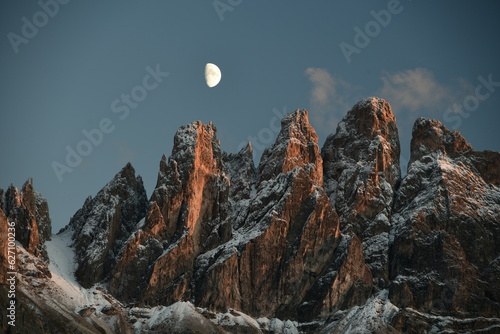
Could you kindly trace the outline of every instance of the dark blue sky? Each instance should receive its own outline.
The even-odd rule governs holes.
[[[499,123],[500,87],[499,8],[498,2],[402,0],[398,1],[260,1],[238,0],[202,1],[77,1],[59,0],[24,1],[6,0],[0,3],[1,59],[0,139],[1,145],[0,187],[5,189],[11,182],[19,188],[29,176],[34,178],[35,188],[48,199],[55,232],[66,224],[88,195],[93,195],[129,161],[143,177],[149,196],[155,185],[161,154],[169,155],[177,127],[194,121],[215,122],[224,151],[235,152],[242,142],[253,136],[257,165],[261,147],[271,144],[270,135],[276,135],[275,116],[301,108],[309,109],[311,123],[319,133],[321,145],[350,107],[361,98],[374,95],[386,98],[392,105],[399,124],[403,162],[408,159],[412,123],[421,116],[439,119],[451,128],[457,128],[477,150],[500,150]],[[222,81],[215,88],[207,88],[203,78],[204,65],[208,62],[216,63],[222,71]],[[66,162],[67,148],[89,154],[70,161],[75,167]],[[84,130],[93,135],[94,144],[80,144],[86,139]],[[101,137],[93,128],[107,131]],[[41,3],[51,15],[43,13]],[[59,178],[53,167],[59,167]]]

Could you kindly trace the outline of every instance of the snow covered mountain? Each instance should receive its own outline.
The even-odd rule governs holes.
[[[47,202],[33,190],[31,179],[20,193],[13,187],[0,192],[0,235],[7,235],[7,222],[16,221],[17,255],[17,327],[8,326],[6,309],[0,310],[2,330],[23,333],[416,333],[471,332],[500,333],[500,152],[476,152],[457,131],[450,131],[438,121],[420,118],[415,123],[407,175],[402,179],[399,164],[400,146],[395,118],[388,101],[373,97],[356,103],[339,124],[336,133],[329,136],[321,149],[305,109],[285,115],[276,142],[265,150],[257,169],[253,163],[251,143],[236,154],[222,153],[214,125],[194,122],[177,130],[171,157],[162,156],[156,186],[148,202],[141,179],[129,163],[94,197],[89,197],[62,232],[51,236]],[[8,275],[7,243],[1,243],[2,283]],[[8,305],[7,284],[0,291],[2,305]]]

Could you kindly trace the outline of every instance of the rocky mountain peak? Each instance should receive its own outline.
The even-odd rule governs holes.
[[[425,160],[423,157],[435,158],[437,156],[441,156],[461,163],[467,166],[482,177],[485,182],[496,185],[500,185],[500,153],[491,151],[475,151],[458,130],[450,130],[438,120],[424,118],[420,118],[415,121],[413,128],[411,144],[411,153],[410,162],[408,168],[416,161]]]
[[[500,153],[488,151],[474,151],[458,131],[451,131],[437,120],[419,118],[414,124],[408,175],[403,179],[396,195],[392,222],[391,265],[391,285],[389,297],[398,306],[411,307],[420,311],[441,314],[456,312],[469,317],[480,315],[498,317],[500,300],[494,291],[500,291],[500,283],[496,275],[500,272],[499,254],[500,188],[493,183],[499,178],[498,164],[500,160]]]
[[[179,163],[191,163],[191,168],[187,170],[181,168],[179,171],[185,181],[197,164],[205,164],[204,168],[217,168],[217,165],[220,161],[220,153],[219,143],[216,137],[216,129],[212,122],[205,125],[200,121],[195,121],[185,126],[181,126],[176,133],[174,137],[174,144],[171,156],[171,159],[175,160]],[[217,164],[215,166],[205,165],[209,163]]]
[[[350,125],[352,129],[368,137],[372,137],[376,135],[380,135],[386,138],[393,137],[394,135],[394,124],[396,120],[389,103],[384,99],[376,97],[371,97],[364,99],[355,104],[344,120]]]
[[[400,148],[396,119],[388,102],[380,98],[370,97],[355,104],[343,119],[339,122],[336,133],[328,136],[322,149],[325,189],[340,216],[341,228],[344,233],[353,233],[359,236],[363,244],[364,253],[367,263],[374,275],[374,280],[381,288],[388,282],[388,256],[387,252],[389,237],[391,210],[395,189],[400,179],[400,166],[399,162]]]
[[[424,118],[420,118],[415,121],[412,132],[411,151],[412,156],[411,157],[412,161],[420,159],[423,156],[428,154],[440,152],[453,157],[465,152],[473,151],[472,147],[460,133],[458,130],[451,131],[438,120]]]
[[[135,169],[134,168],[130,162],[128,162],[116,176],[115,174],[115,177],[116,179],[121,178],[119,179],[124,179],[127,181],[132,182],[136,181]],[[139,176],[138,176],[139,178],[141,177]]]
[[[4,193],[2,189],[1,193],[3,193],[3,198],[2,202],[3,204],[2,208],[3,208],[6,215],[9,216],[10,212],[15,208],[20,206],[21,204],[21,197],[18,190],[15,186],[11,184]]]
[[[318,137],[315,131],[309,123],[308,114],[307,110],[301,110],[297,109],[296,111],[285,115],[281,122],[281,130],[274,144],[265,150],[261,158],[259,169],[260,181],[268,180],[280,174],[285,174],[294,169],[299,168],[304,168],[311,179],[318,185],[322,185],[323,179],[322,164],[322,160],[318,143]]]
[[[8,221],[14,221],[16,224],[16,238],[25,248],[29,252],[37,256],[47,259],[44,242],[51,239],[51,220],[49,214],[48,205],[46,199],[33,189],[33,181],[30,177],[23,185],[21,191],[12,185],[9,186],[6,192],[0,189],[0,208],[4,213]]]
[[[222,153],[220,149],[220,144],[216,136],[216,128],[211,122],[205,126],[201,121],[196,121],[185,126],[181,126],[175,135],[172,153],[168,160],[163,156],[161,161],[157,184],[150,201],[156,202],[165,220],[170,237],[182,226],[189,227],[191,233],[198,231],[194,227],[201,218],[199,210],[194,208],[205,210],[202,200],[202,196],[206,191],[207,187],[213,187],[219,182],[225,183],[220,189],[228,187],[228,181],[225,176],[222,160]],[[194,210],[184,211],[184,206],[189,202]]]
[[[240,156],[244,157],[245,160],[251,160],[253,164],[253,148],[251,142],[248,142],[237,154]]]
[[[194,260],[201,252],[209,250],[228,240],[231,235],[231,222],[228,218],[229,206],[228,196],[229,192],[229,180],[226,175],[220,144],[216,136],[216,127],[211,123],[204,125],[201,121],[197,121],[180,127],[175,135],[172,153],[167,160],[164,155],[160,162],[157,185],[151,197],[149,211],[146,217],[145,226],[135,233],[126,246],[118,264],[121,272],[133,272],[138,265],[145,265],[148,271],[140,277],[136,275],[124,276],[115,274],[111,282],[111,289],[125,299],[129,300],[145,293],[147,302],[154,304],[161,300],[173,300],[182,298],[189,293],[188,288],[192,273]],[[124,290],[123,286],[130,287]]]
[[[174,143],[170,157],[167,159],[165,155],[162,155],[156,187],[152,195],[151,201],[156,201],[165,216],[164,204],[167,199],[168,192],[179,192],[181,187],[191,183],[194,175],[200,172],[215,175],[222,172],[221,163],[222,155],[219,142],[216,136],[216,129],[212,122],[206,125],[199,121],[195,121],[178,129],[174,137]]]
[[[333,193],[335,186],[336,175],[340,172],[335,170],[339,168],[343,169],[348,164],[357,163],[365,166],[369,163],[373,163],[377,171],[382,173],[387,181],[393,186],[399,181],[400,177],[399,157],[400,153],[400,145],[396,120],[389,103],[383,99],[375,97],[370,97],[355,104],[338,125],[336,133],[328,136],[323,147],[322,154],[325,161],[325,171],[329,175],[325,175],[331,182],[325,186],[328,193]]]
[[[67,228],[71,231],[77,259],[79,265],[75,274],[82,286],[89,287],[93,284],[99,282],[107,276],[116,262],[116,257],[124,242],[131,234],[136,224],[145,216],[148,204],[146,194],[141,177],[135,175],[135,170],[129,162],[118,174],[99,191],[95,197],[88,197],[81,209],[77,211],[70,221]]]

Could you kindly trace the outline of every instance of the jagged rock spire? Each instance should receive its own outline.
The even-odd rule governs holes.
[[[146,193],[141,177],[135,175],[135,170],[129,162],[122,170],[93,197],[87,198],[82,208],[77,211],[70,221],[67,228],[71,231],[77,258],[78,266],[75,274],[82,286],[89,287],[107,277],[115,265],[117,256],[124,241],[128,239],[136,224],[146,215],[147,203]]]
[[[363,243],[364,254],[368,265],[373,271],[375,283],[382,289],[388,282],[388,246],[392,203],[395,189],[400,179],[400,167],[399,163],[400,147],[396,119],[388,102],[380,98],[370,97],[355,104],[339,124],[336,133],[328,136],[322,149],[325,184],[325,188],[340,216],[342,232],[357,234]]]
[[[281,122],[281,130],[274,144],[265,150],[262,156],[259,166],[259,177],[260,181],[267,180],[276,176],[281,173],[284,174],[296,168],[305,168],[309,176],[316,184],[321,186],[323,178],[322,165],[322,160],[318,143],[318,137],[315,131],[309,123],[307,110],[299,110],[285,115]]]

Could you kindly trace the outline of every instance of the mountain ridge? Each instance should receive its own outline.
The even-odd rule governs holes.
[[[280,132],[274,144],[265,150],[257,167],[253,161],[251,143],[233,155],[221,151],[215,126],[197,121],[182,127],[176,133],[171,156],[161,158],[156,187],[148,200],[141,180],[129,163],[93,198],[89,197],[62,232],[71,234],[77,265],[75,275],[84,290],[90,288],[109,303],[86,307],[73,305],[83,318],[91,319],[94,327],[119,332],[148,331],[152,333],[162,332],[183,309],[198,323],[212,323],[214,333],[224,330],[231,332],[284,333],[286,328],[297,333],[360,331],[384,333],[459,330],[500,331],[500,238],[500,152],[475,151],[457,131],[450,131],[439,121],[421,118],[415,121],[407,175],[402,178],[399,164],[400,146],[395,116],[388,102],[372,96],[355,104],[321,147],[304,109],[283,116]],[[40,283],[51,279],[42,253],[23,241],[25,265],[37,262]],[[7,209],[15,196],[1,193],[1,209]],[[269,324],[277,319],[292,320],[280,329]],[[165,315],[161,324],[146,320],[159,317],[153,310]],[[235,325],[225,326],[223,319],[235,320]],[[136,315],[144,312],[151,315],[142,319]],[[474,238],[482,240],[479,246],[473,242]]]

